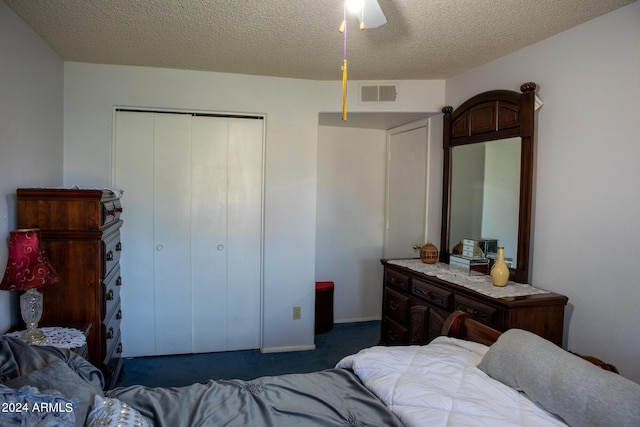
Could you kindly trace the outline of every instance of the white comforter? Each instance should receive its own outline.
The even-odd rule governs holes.
[[[371,347],[341,360],[336,366],[353,370],[368,388],[394,412],[406,426],[416,427],[429,426],[530,426],[534,427],[551,426],[566,426],[562,421],[528,399],[521,393],[493,379],[476,367],[489,347],[480,344],[446,337],[439,337],[426,346],[386,347]]]

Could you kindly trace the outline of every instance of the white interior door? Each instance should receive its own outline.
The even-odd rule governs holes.
[[[384,258],[407,258],[419,256],[419,252],[414,249],[414,245],[424,245],[426,221],[427,145],[428,141],[426,124],[418,126],[409,126],[389,132],[388,145],[386,197],[386,208]]]
[[[130,286],[122,289],[122,300],[124,315],[122,326],[125,355],[130,356],[235,350],[259,347],[261,326],[262,157],[263,120],[119,111],[116,115],[115,185],[125,190],[123,240],[129,249],[122,257],[122,275]]]

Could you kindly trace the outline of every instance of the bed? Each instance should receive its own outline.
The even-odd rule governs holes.
[[[599,367],[529,332],[514,329],[501,334],[457,311],[446,320],[442,335],[426,346],[371,347],[346,357],[333,369],[318,372],[265,377],[249,381],[235,380],[212,380],[184,387],[160,388],[132,386],[102,392],[103,381],[101,372],[72,351],[50,347],[31,347],[13,338],[0,337],[0,425],[53,426],[99,426],[124,425],[189,426],[480,426],[638,425],[640,421],[640,385]]]

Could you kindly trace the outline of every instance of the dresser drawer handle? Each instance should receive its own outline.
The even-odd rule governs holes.
[[[394,302],[395,301],[390,301],[389,304],[389,308],[394,311],[398,310],[399,309],[399,305]]]
[[[117,252],[122,251],[122,243],[120,242],[118,242],[115,247],[115,249]]]
[[[391,330],[389,330],[387,334],[389,341],[396,341],[397,337],[397,334],[393,334],[395,333]]]
[[[111,261],[115,258],[114,257],[113,251],[109,251],[106,255],[106,259],[107,261]]]
[[[117,315],[116,313],[116,318],[117,320],[121,320],[123,316],[122,315],[122,310],[118,310]]]
[[[108,339],[112,339],[114,336],[114,329],[113,327],[109,327],[108,331],[106,335],[107,340]]]
[[[122,343],[119,343],[116,350],[116,353],[121,354],[123,350]]]
[[[115,216],[116,212],[116,210],[115,209],[111,209],[107,211],[108,216]]]
[[[123,212],[123,208],[122,207],[119,207],[115,210],[119,213],[122,213]]]
[[[428,297],[432,296],[432,292],[428,290],[422,289],[418,287],[416,287],[414,288],[414,292],[415,292],[422,295],[423,296],[428,298]]]
[[[122,284],[122,278],[120,275],[116,280],[116,286],[121,286]]]
[[[110,289],[107,293],[106,298],[108,301],[112,301],[114,298],[115,297],[113,289]]]

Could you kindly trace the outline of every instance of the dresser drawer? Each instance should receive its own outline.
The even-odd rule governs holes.
[[[122,312],[120,304],[115,307],[115,311],[112,316],[106,319],[102,324],[102,354],[108,354],[112,353],[119,339],[120,331],[120,325],[122,317]]]
[[[117,384],[117,382],[121,376],[123,366],[123,362],[121,356],[123,350],[120,333],[115,339],[115,344],[112,349],[111,353],[107,354],[102,363],[103,364],[102,369],[105,378],[105,389],[113,389]]]
[[[382,323],[382,327],[381,340],[383,344],[390,345],[407,345],[409,342],[409,330],[405,327],[395,322],[387,317],[383,317]]]
[[[385,287],[384,292],[384,297],[383,314],[403,324],[408,323],[409,305],[410,297],[409,296],[402,294],[388,287]]]
[[[103,277],[109,274],[114,267],[119,262],[120,256],[122,249],[122,245],[120,239],[120,235],[119,231],[117,231],[109,235],[103,240],[103,258],[102,262],[103,268]]]
[[[395,271],[387,268],[385,271],[385,284],[387,285],[396,287],[405,290],[409,291],[409,284],[410,280],[409,276]]]
[[[107,319],[111,317],[115,311],[115,308],[119,305],[120,299],[120,287],[122,283],[122,279],[120,273],[120,267],[118,264],[109,274],[102,284],[102,318]]]
[[[455,310],[459,310],[468,313],[473,319],[488,325],[490,326],[494,326],[496,319],[497,309],[493,307],[463,296],[457,295],[455,297]]]
[[[422,298],[437,306],[445,309],[451,311],[453,300],[453,292],[432,284],[413,278],[411,284],[411,293]]]
[[[415,345],[422,345],[428,342],[429,323],[430,307],[423,305],[416,305],[411,307],[410,312],[410,319],[409,334],[410,344]]]
[[[120,198],[115,200],[102,202],[101,206],[102,210],[101,215],[101,226],[105,226],[119,219],[120,216],[123,210],[121,206]]]

